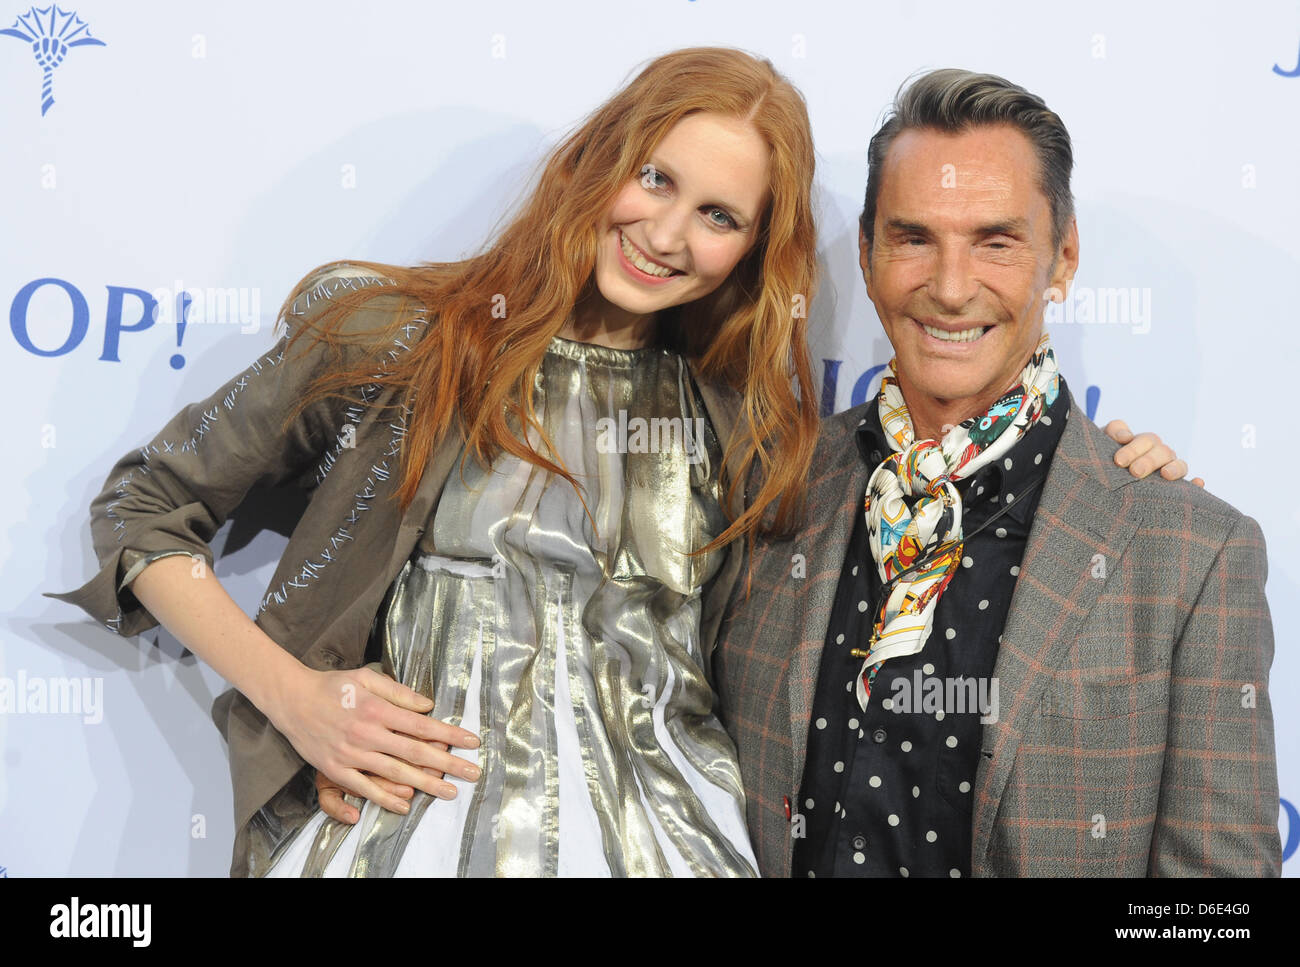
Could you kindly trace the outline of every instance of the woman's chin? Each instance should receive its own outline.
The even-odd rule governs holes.
[[[678,304],[682,300],[674,297],[677,293],[642,292],[633,283],[621,281],[607,281],[598,279],[597,288],[603,298],[613,307],[626,313],[634,315],[648,315]]]

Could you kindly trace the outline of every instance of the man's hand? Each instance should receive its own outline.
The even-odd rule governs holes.
[[[1116,453],[1114,459],[1118,466],[1128,468],[1135,477],[1140,479],[1159,469],[1162,477],[1168,480],[1177,480],[1185,477],[1189,469],[1185,461],[1178,459],[1176,453],[1162,442],[1157,434],[1146,432],[1135,436],[1124,421],[1116,419],[1109,422],[1103,431],[1115,441],[1124,445]],[[1202,477],[1193,478],[1192,483],[1203,488],[1205,483]]]

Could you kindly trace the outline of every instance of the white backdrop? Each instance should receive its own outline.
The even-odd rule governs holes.
[[[856,266],[855,231],[866,175],[865,148],[898,84],[919,70],[952,65],[1001,74],[1039,94],[1063,117],[1074,140],[1081,265],[1074,317],[1051,328],[1063,370],[1080,401],[1092,386],[1097,421],[1120,416],[1169,440],[1215,493],[1260,521],[1271,551],[1268,587],[1277,645],[1272,688],[1283,800],[1300,802],[1300,665],[1293,647],[1300,624],[1300,513],[1294,500],[1293,368],[1300,362],[1295,286],[1300,274],[1300,75],[1300,7],[1296,3],[1143,5],[927,2],[923,4],[658,0],[652,3],[118,2],[83,0],[70,7],[102,44],[74,47],[52,74],[54,103],[42,114],[42,73],[25,41],[0,34],[0,305],[9,310],[0,366],[16,400],[0,492],[1,679],[87,678],[102,685],[102,703],[75,714],[0,713],[0,875],[120,874],[225,875],[233,833],[226,755],[208,708],[225,684],[163,632],[125,640],[39,592],[77,587],[95,571],[86,509],[112,464],[187,402],[201,398],[270,345],[270,322],[291,285],[317,263],[348,257],[401,263],[454,258],[477,246],[524,189],[543,152],[650,57],[676,47],[720,43],[767,55],[807,96],[818,149],[821,244],[827,278],[812,312],[817,369],[835,370],[835,409],[848,407],[860,376],[890,356]],[[180,290],[238,289],[248,315],[206,324],[142,326],[142,293]],[[251,614],[285,539],[269,531],[217,561],[220,578]],[[28,11],[21,0],[0,0],[0,29]],[[1293,851],[1300,823],[1281,816],[1283,840]]]

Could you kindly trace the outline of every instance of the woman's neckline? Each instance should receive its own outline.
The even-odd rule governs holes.
[[[616,348],[555,335],[552,339],[547,351],[566,358],[576,360],[583,360],[617,366],[630,366],[654,356],[670,354],[670,350],[665,347],[654,345],[635,348]]]

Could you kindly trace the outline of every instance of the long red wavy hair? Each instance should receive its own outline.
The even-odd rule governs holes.
[[[338,315],[380,293],[406,296],[421,303],[430,313],[425,335],[391,365],[381,382],[413,393],[397,495],[404,509],[417,491],[427,456],[455,424],[466,446],[485,467],[503,450],[576,483],[565,468],[534,448],[512,427],[540,426],[533,409],[532,387],[544,353],[576,304],[592,289],[600,219],[629,179],[637,178],[655,145],[687,114],[711,112],[749,121],[770,147],[770,195],[756,243],[721,286],[707,297],[658,313],[656,340],[697,361],[701,377],[729,387],[741,396],[740,418],[727,446],[721,482],[726,507],[757,465],[759,486],[740,516],[701,552],[753,534],[790,534],[801,518],[818,417],[806,335],[807,309],[817,282],[816,240],[811,193],[816,160],[803,96],[766,60],[732,48],[682,49],[656,58],[547,155],[536,186],[507,224],[478,254],[458,263],[423,263],[412,268],[348,259],[397,283],[396,288],[341,290],[310,327],[298,327],[290,342],[307,332],[338,347]],[[372,361],[337,369],[319,377],[285,421],[286,428],[303,405],[374,380]],[[317,268],[294,290],[279,312],[284,317]],[[509,310],[503,319],[492,311],[504,295]],[[734,458],[740,471],[733,477],[726,469]]]

